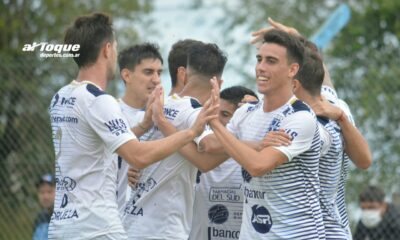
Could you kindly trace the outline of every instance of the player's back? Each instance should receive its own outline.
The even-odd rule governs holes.
[[[318,119],[320,128],[320,132],[322,140],[322,145],[323,145],[320,159],[319,172],[320,184],[321,186],[320,201],[322,212],[326,235],[326,239],[341,239],[346,240],[347,238],[346,228],[341,223],[340,216],[336,208],[336,197],[338,193],[342,168],[342,162],[343,144],[340,133],[340,127],[333,121],[319,117]]]
[[[128,131],[125,121],[119,118],[114,119],[109,116],[103,116],[97,107],[109,108],[111,114],[117,106],[115,99],[101,91],[98,87],[91,83],[74,81],[63,88],[53,97],[49,110],[53,134],[53,140],[56,157],[56,196],[54,206],[54,210],[49,229],[49,239],[85,239],[108,234],[118,234],[115,236],[125,236],[118,214],[115,194],[116,186],[116,162],[111,160],[111,153],[121,144],[132,139],[132,133]]]

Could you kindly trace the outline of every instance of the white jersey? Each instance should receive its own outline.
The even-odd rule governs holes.
[[[118,207],[121,217],[123,214],[126,202],[129,200],[130,187],[128,184],[128,180],[127,175],[129,167],[129,164],[119,156],[115,156],[117,159],[118,164],[117,181],[117,197]],[[145,113],[144,109],[138,109],[131,107],[125,103],[121,98],[118,101],[122,112],[129,124],[129,127],[132,128],[138,125],[143,119]]]
[[[243,202],[243,196],[241,167],[234,159],[229,159],[217,167],[206,173],[201,173],[198,177],[198,183],[196,187],[193,222],[189,240],[216,240],[239,239],[240,229],[242,220]]]
[[[133,190],[124,213],[123,219],[123,223],[128,235],[129,239],[160,239],[187,240],[192,222],[194,197],[194,191],[196,176],[198,169],[191,163],[177,152],[160,161],[149,166],[141,171],[141,177],[137,189]],[[180,98],[177,94],[167,98],[164,107],[164,114],[169,121],[179,130],[187,129],[191,127],[195,121],[201,109],[200,105],[195,99],[187,97]],[[159,139],[164,137],[157,127],[153,127],[149,132],[142,136],[141,140],[152,140]],[[209,129],[195,139],[196,144],[207,135],[213,133]]]
[[[320,201],[325,229],[326,239],[341,239],[345,240],[348,239],[347,229],[342,223],[336,205],[336,199],[339,187],[342,168],[343,143],[341,135],[341,130],[338,124],[334,121],[321,117],[317,117],[320,129],[322,149],[321,153],[319,174],[321,190],[320,197]],[[336,92],[331,88],[324,86],[321,90],[321,94],[325,96],[328,100],[336,105],[338,101]]]
[[[346,235],[345,239],[352,239],[352,235],[350,229],[347,214],[345,199],[345,187],[347,180],[350,160],[346,153],[342,150],[339,161],[340,161],[340,170],[339,181],[337,185],[337,191],[335,197],[335,204],[336,216],[340,216],[338,221],[340,226],[340,232],[344,230]],[[350,122],[354,125],[353,117],[349,108],[347,104],[343,100],[339,99],[335,90],[328,86],[322,86],[321,90],[321,94],[332,103],[341,108],[349,119]],[[333,232],[328,230],[333,228],[327,228],[327,237],[330,237]],[[336,237],[338,236],[333,235],[332,238]],[[337,226],[336,229],[339,229]]]
[[[349,224],[346,207],[345,196],[345,188],[348,176],[349,169],[350,165],[350,161],[351,161],[348,156],[345,152],[343,152],[342,159],[342,169],[339,183],[338,192],[336,199],[337,205],[337,210],[339,213],[342,225],[346,227],[348,235],[348,239],[351,239],[352,237],[350,230]],[[348,106],[343,100],[339,99],[338,102],[338,106],[344,111],[350,122],[354,125],[355,125],[354,119]]]
[[[243,215],[240,239],[246,240],[267,239],[325,239],[324,227],[319,202],[319,193],[320,189],[318,176],[321,145],[317,122],[314,114],[307,105],[295,99],[291,99],[288,103],[271,112],[263,112],[263,100],[256,105],[246,104],[235,112],[227,128],[241,140],[256,141],[261,141],[269,131],[284,129],[293,138],[290,146],[275,147],[288,157],[288,161],[260,177],[252,177],[247,171],[243,170],[244,188],[244,198]]]
[[[88,81],[78,82],[74,81],[59,90],[52,99],[49,109],[53,135],[53,140],[56,157],[56,194],[53,213],[49,228],[49,239],[90,239],[104,237],[111,239],[125,239],[126,237],[118,212],[115,193],[116,189],[117,162],[112,159],[112,155],[118,147],[130,140],[136,139],[135,135],[131,132],[116,100],[111,96],[105,93],[98,87]]]
[[[322,143],[326,147],[326,151],[322,151],[320,159],[320,165],[319,174],[321,190],[320,197],[320,201],[322,212],[326,235],[326,239],[341,239],[345,240],[348,239],[347,230],[341,223],[340,217],[337,210],[336,199],[339,187],[342,166],[343,144],[340,132],[340,128],[336,122],[323,118],[318,118],[319,124],[321,126],[320,130]],[[329,135],[324,139],[323,134]]]

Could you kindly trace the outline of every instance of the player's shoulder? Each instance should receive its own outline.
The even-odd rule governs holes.
[[[293,99],[290,103],[290,105],[293,110],[293,112],[299,112],[301,111],[312,112],[310,106],[309,106],[305,103],[302,101],[298,99]]]
[[[180,97],[179,95],[175,94],[171,96],[169,96],[166,100],[165,105],[179,109],[184,110],[199,110],[202,106],[200,102],[195,98],[188,96]]]
[[[262,108],[263,102],[261,101],[257,101],[253,102],[249,102],[244,104],[236,110],[239,113],[243,114],[247,114],[253,112],[258,109]]]

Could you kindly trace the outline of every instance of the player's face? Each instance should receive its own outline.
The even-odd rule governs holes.
[[[40,205],[44,208],[49,209],[53,207],[55,195],[55,187],[48,184],[43,184],[39,187],[38,192],[38,196]]]
[[[225,126],[226,126],[228,122],[229,122],[237,108],[236,105],[229,102],[223,99],[220,99],[219,116],[219,121]]]
[[[287,52],[285,47],[272,43],[265,43],[261,45],[258,51],[257,57],[256,72],[256,80],[258,91],[262,94],[270,94],[274,92],[278,94],[280,89],[284,87],[291,87],[291,78],[289,77],[289,73],[290,67],[287,60]]]
[[[141,60],[139,64],[134,67],[136,68],[132,71],[130,71],[129,78],[127,84],[128,91],[131,91],[133,96],[137,96],[141,101],[146,101],[152,92],[155,88],[155,87],[159,85],[161,81],[160,77],[162,72],[162,62],[158,59],[149,58]]]

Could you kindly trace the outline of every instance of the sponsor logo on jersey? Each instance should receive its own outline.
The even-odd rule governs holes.
[[[229,212],[226,206],[221,204],[218,204],[211,207],[208,212],[208,217],[211,223],[220,224],[221,224],[227,221],[229,216]]]
[[[242,177],[245,182],[249,183],[251,181],[252,177],[243,167],[242,170]]]
[[[262,199],[262,200],[266,198],[266,191],[262,191],[258,190],[248,189],[246,186],[244,189],[244,196],[247,198],[258,199]]]
[[[117,136],[121,135],[119,134],[127,133],[127,125],[126,125],[124,120],[120,118],[118,119],[114,119],[107,122],[104,122],[105,126],[108,128],[111,133]]]
[[[236,188],[218,187],[220,188],[215,187],[211,187],[209,195],[209,201],[214,202],[243,202],[242,196],[240,188]]]
[[[68,204],[68,195],[66,194],[64,194],[63,197],[60,207],[63,208],[65,208]]]
[[[239,239],[240,231],[238,230],[220,229],[219,229],[215,227],[208,227],[208,240],[216,239],[214,240],[221,239]]]
[[[150,178],[145,181],[147,182],[139,182],[138,185],[136,193],[134,195],[132,200],[130,200],[130,204],[127,204],[126,208],[125,209],[125,213],[133,215],[138,215],[143,216],[143,210],[141,207],[135,206],[136,203],[141,197],[144,192],[148,192],[152,189],[157,185],[157,182],[152,178]]]
[[[69,177],[65,177],[61,179],[62,178],[57,177],[55,178],[56,184],[56,190],[61,190],[72,191],[76,186],[76,181],[73,179]]]
[[[76,101],[76,97],[64,98],[64,96],[61,100],[60,105],[65,105],[70,107],[74,106]]]
[[[63,123],[61,122],[72,123],[77,124],[78,122],[78,118],[74,117],[66,116],[51,116],[51,122],[54,123]]]
[[[54,97],[54,103],[53,101],[52,107],[54,107],[58,102],[59,98],[59,94],[57,93]]]
[[[125,213],[128,214],[136,216],[143,216],[143,208],[133,205],[127,205],[125,209]]]
[[[75,218],[79,218],[77,210],[73,209],[66,209],[64,210],[58,210],[54,211],[53,215],[52,216],[51,220],[55,220],[59,221],[64,220]]]
[[[172,108],[164,108],[164,114],[167,119],[171,120],[175,119],[177,115],[179,112],[180,111]]]
[[[268,210],[263,206],[261,206],[257,204],[258,205],[253,205],[252,209],[252,213],[251,222],[255,230],[259,233],[260,233],[264,234],[269,232],[272,226],[272,219],[270,214]]]

